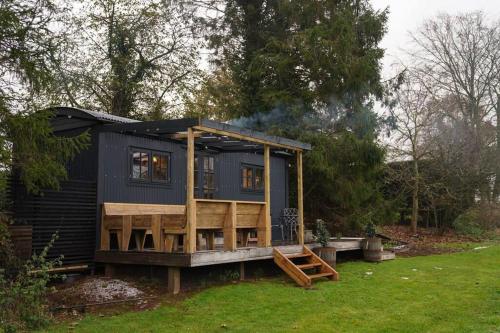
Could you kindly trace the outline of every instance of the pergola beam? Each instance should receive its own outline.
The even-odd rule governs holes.
[[[302,151],[302,149],[284,144],[277,143],[262,139],[257,138],[250,136],[237,133],[233,132],[216,129],[204,126],[194,126],[193,128],[198,131],[200,131],[219,135],[226,136],[238,139],[256,143],[263,145],[267,145],[269,146],[292,150],[297,152]]]

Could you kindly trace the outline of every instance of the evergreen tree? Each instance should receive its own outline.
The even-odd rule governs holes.
[[[360,108],[371,96],[382,97],[383,90],[380,81],[380,61],[383,56],[383,51],[378,45],[386,30],[387,11],[375,12],[368,1],[359,0],[355,1],[308,1],[262,0],[258,1],[228,0],[225,7],[225,14],[222,20],[214,21],[214,34],[210,37],[211,45],[216,51],[215,64],[227,66],[231,72],[233,81],[240,91],[238,108],[230,111],[232,116],[248,116],[258,112],[268,112],[278,106],[286,106],[289,112],[298,111],[300,115],[313,111],[318,112],[339,103],[348,108]]]
[[[340,1],[336,0],[312,1],[261,0],[257,1],[227,0],[223,9],[223,18],[211,21],[210,45],[216,51],[213,60],[216,70],[194,97],[196,103],[190,104],[190,111],[201,115],[209,109],[209,116],[221,119],[241,117],[239,123],[262,130],[296,138],[313,144],[313,151],[304,156],[305,209],[308,216],[341,222],[342,227],[360,230],[359,221],[369,214],[372,220],[386,221],[390,218],[389,207],[381,192],[384,152],[375,141],[379,121],[372,109],[374,99],[381,99],[385,91],[380,81],[380,62],[384,53],[379,44],[386,30],[387,11],[375,11],[367,0]],[[230,103],[222,91],[230,91],[235,100]],[[226,73],[225,80],[219,80],[221,72]],[[224,109],[224,105],[231,105],[232,109]]]
[[[52,114],[48,111],[35,112],[38,108],[37,98],[51,82],[54,62],[54,55],[60,41],[56,33],[50,29],[57,11],[51,1],[25,0],[4,0],[0,5],[0,176],[1,180],[0,193],[5,193],[5,180],[9,171],[15,168],[19,173],[20,178],[30,192],[37,192],[46,187],[58,188],[59,180],[66,177],[64,162],[86,146],[88,139],[87,134],[71,138],[56,137],[52,132],[49,121]]]

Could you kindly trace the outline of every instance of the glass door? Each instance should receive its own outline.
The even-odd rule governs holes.
[[[195,197],[198,198],[213,199],[215,195],[216,190],[215,179],[215,157],[211,155],[196,155],[194,163],[194,173]]]

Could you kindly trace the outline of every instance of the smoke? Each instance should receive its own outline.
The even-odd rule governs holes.
[[[228,123],[235,126],[247,128],[257,130],[262,130],[267,131],[273,128],[278,127],[283,128],[292,127],[296,127],[300,121],[293,114],[287,107],[283,106],[273,108],[270,112],[259,112],[252,115],[248,117],[242,117],[228,121]]]
[[[281,105],[274,108],[268,112],[259,112],[247,117],[242,117],[228,121],[229,124],[240,127],[267,132],[274,130],[286,131],[299,129],[305,131],[334,132],[343,129],[351,130],[362,136],[373,131],[377,127],[378,120],[371,103],[360,104],[356,107],[350,106],[352,98],[344,98],[344,102],[332,96],[327,103],[318,104],[313,107],[301,103],[297,103],[293,105]]]

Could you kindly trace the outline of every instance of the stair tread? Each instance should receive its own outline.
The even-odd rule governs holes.
[[[285,256],[290,259],[297,258],[310,257],[311,255],[307,253],[300,253],[296,254],[289,254]]]
[[[309,263],[307,264],[296,265],[298,268],[303,269],[307,269],[317,267],[319,267],[323,265],[320,263]]]
[[[332,276],[334,274],[330,272],[325,272],[327,273],[321,273],[310,275],[308,276],[312,279],[314,279],[324,277]]]

